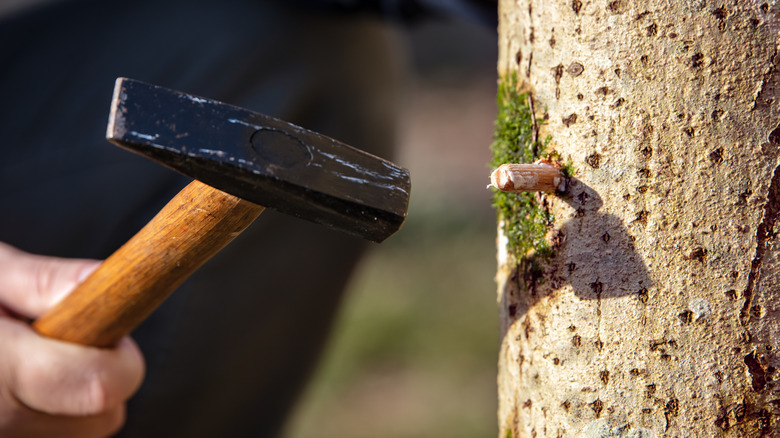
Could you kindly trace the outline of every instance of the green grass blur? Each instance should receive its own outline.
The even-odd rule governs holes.
[[[496,436],[496,363],[498,351],[498,328],[493,277],[495,270],[495,234],[492,224],[449,211],[415,213],[412,207],[407,223],[399,233],[373,251],[363,264],[353,282],[324,362],[292,424],[288,437],[393,438],[441,437],[460,438]]]
[[[491,192],[484,188],[488,182],[491,141],[496,114],[495,33],[470,23],[436,22],[406,30],[411,55],[412,85],[401,115],[398,163],[410,169],[413,181],[413,192],[407,222],[397,234],[373,248],[354,276],[322,363],[287,429],[286,438],[468,438],[497,436],[497,396],[496,383],[499,336],[496,290],[495,212],[491,208]]]

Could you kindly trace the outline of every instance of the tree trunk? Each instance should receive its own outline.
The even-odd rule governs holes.
[[[516,76],[520,89],[531,93],[539,139],[549,138],[546,151],[573,170],[567,192],[528,198],[549,218],[544,251],[507,251],[513,229],[500,226],[498,283],[502,336],[498,377],[500,437],[739,437],[780,436],[780,257],[778,240],[780,207],[780,3],[775,0],[502,0],[499,6],[500,76],[506,89]],[[512,224],[505,211],[501,224]],[[520,223],[533,215],[521,213]]]

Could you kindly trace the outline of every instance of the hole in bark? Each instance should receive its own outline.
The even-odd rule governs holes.
[[[553,235],[550,240],[550,245],[552,250],[555,251],[559,250],[561,246],[565,243],[566,239],[566,234],[559,230],[553,233]]]
[[[622,98],[618,98],[614,103],[610,105],[610,109],[613,109],[621,107],[624,104],[625,100],[625,99],[621,97]]]
[[[651,25],[647,27],[647,36],[651,37],[657,35],[657,27],[656,23],[652,23]]]
[[[692,322],[693,318],[693,314],[690,310],[686,310],[677,315],[684,324],[688,324]]]
[[[568,127],[572,124],[576,123],[577,119],[577,115],[578,114],[574,113],[566,117],[562,118],[562,121],[565,126]]]
[[[620,0],[613,0],[615,1],[611,1],[608,5],[608,10],[613,13],[620,13],[621,11],[622,5],[622,1]]]
[[[595,169],[599,168],[599,167],[601,163],[601,155],[597,153],[592,153],[594,154],[589,155],[585,160],[588,165]]]
[[[724,20],[728,15],[727,11],[723,6],[712,11],[713,15],[720,20]]]
[[[561,63],[553,69],[554,78],[557,85],[560,83],[560,80],[563,75],[564,67]]]
[[[752,194],[753,193],[751,189],[746,189],[745,191],[739,194],[739,200],[736,205],[742,205],[746,204],[748,199]]]
[[[677,399],[675,398],[670,398],[666,404],[665,408],[665,412],[671,415],[676,417],[679,413],[679,403]]]
[[[702,53],[698,52],[691,57],[691,67],[694,68],[698,68],[702,66],[704,57]]]
[[[723,160],[723,148],[718,148],[709,154],[709,157],[711,161],[717,164],[720,164]]]
[[[580,11],[582,7],[582,3],[581,0],[572,0],[571,6],[575,14],[579,14]]]
[[[719,30],[723,31],[725,28],[726,23],[725,22],[726,18],[730,15],[728,11],[723,6],[712,11],[712,14],[719,20],[719,24],[718,26]]]
[[[694,260],[703,263],[705,259],[707,253],[706,249],[699,247],[700,248],[696,248],[689,253],[686,257],[686,259],[690,260]]]
[[[599,418],[601,413],[603,409],[603,403],[600,399],[596,399],[595,401],[590,404],[591,409],[593,410],[596,416],[596,418]]]
[[[648,220],[649,212],[645,210],[644,210],[640,212],[639,212],[635,220],[644,226],[645,225],[647,225]]]
[[[765,370],[756,355],[755,351],[745,356],[744,361],[752,378],[752,386],[755,391],[762,391],[766,385],[766,375]]]

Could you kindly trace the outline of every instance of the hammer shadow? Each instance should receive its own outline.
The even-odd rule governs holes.
[[[553,257],[547,262],[533,267],[524,261],[520,263],[505,287],[503,300],[507,314],[506,323],[511,324],[522,316],[539,300],[557,293],[563,285],[569,284],[576,296],[583,300],[613,299],[634,294],[639,302],[644,303],[648,300],[648,289],[651,283],[646,265],[635,249],[634,240],[621,217],[600,211],[603,201],[596,191],[582,182],[572,178],[565,193],[558,194],[559,198],[572,207],[574,214],[552,233]],[[642,226],[645,219],[641,216],[635,220]]]

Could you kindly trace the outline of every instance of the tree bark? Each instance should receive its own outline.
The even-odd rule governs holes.
[[[574,169],[567,192],[540,196],[537,201],[555,217],[547,236],[553,251],[541,274],[527,275],[527,255],[512,257],[500,229],[498,285],[502,334],[498,376],[500,437],[739,437],[780,436],[780,245],[778,241],[780,206],[780,3],[775,0],[501,0],[499,7],[499,74],[503,81],[514,71],[524,90],[532,94],[541,137],[551,136],[548,148]]]

